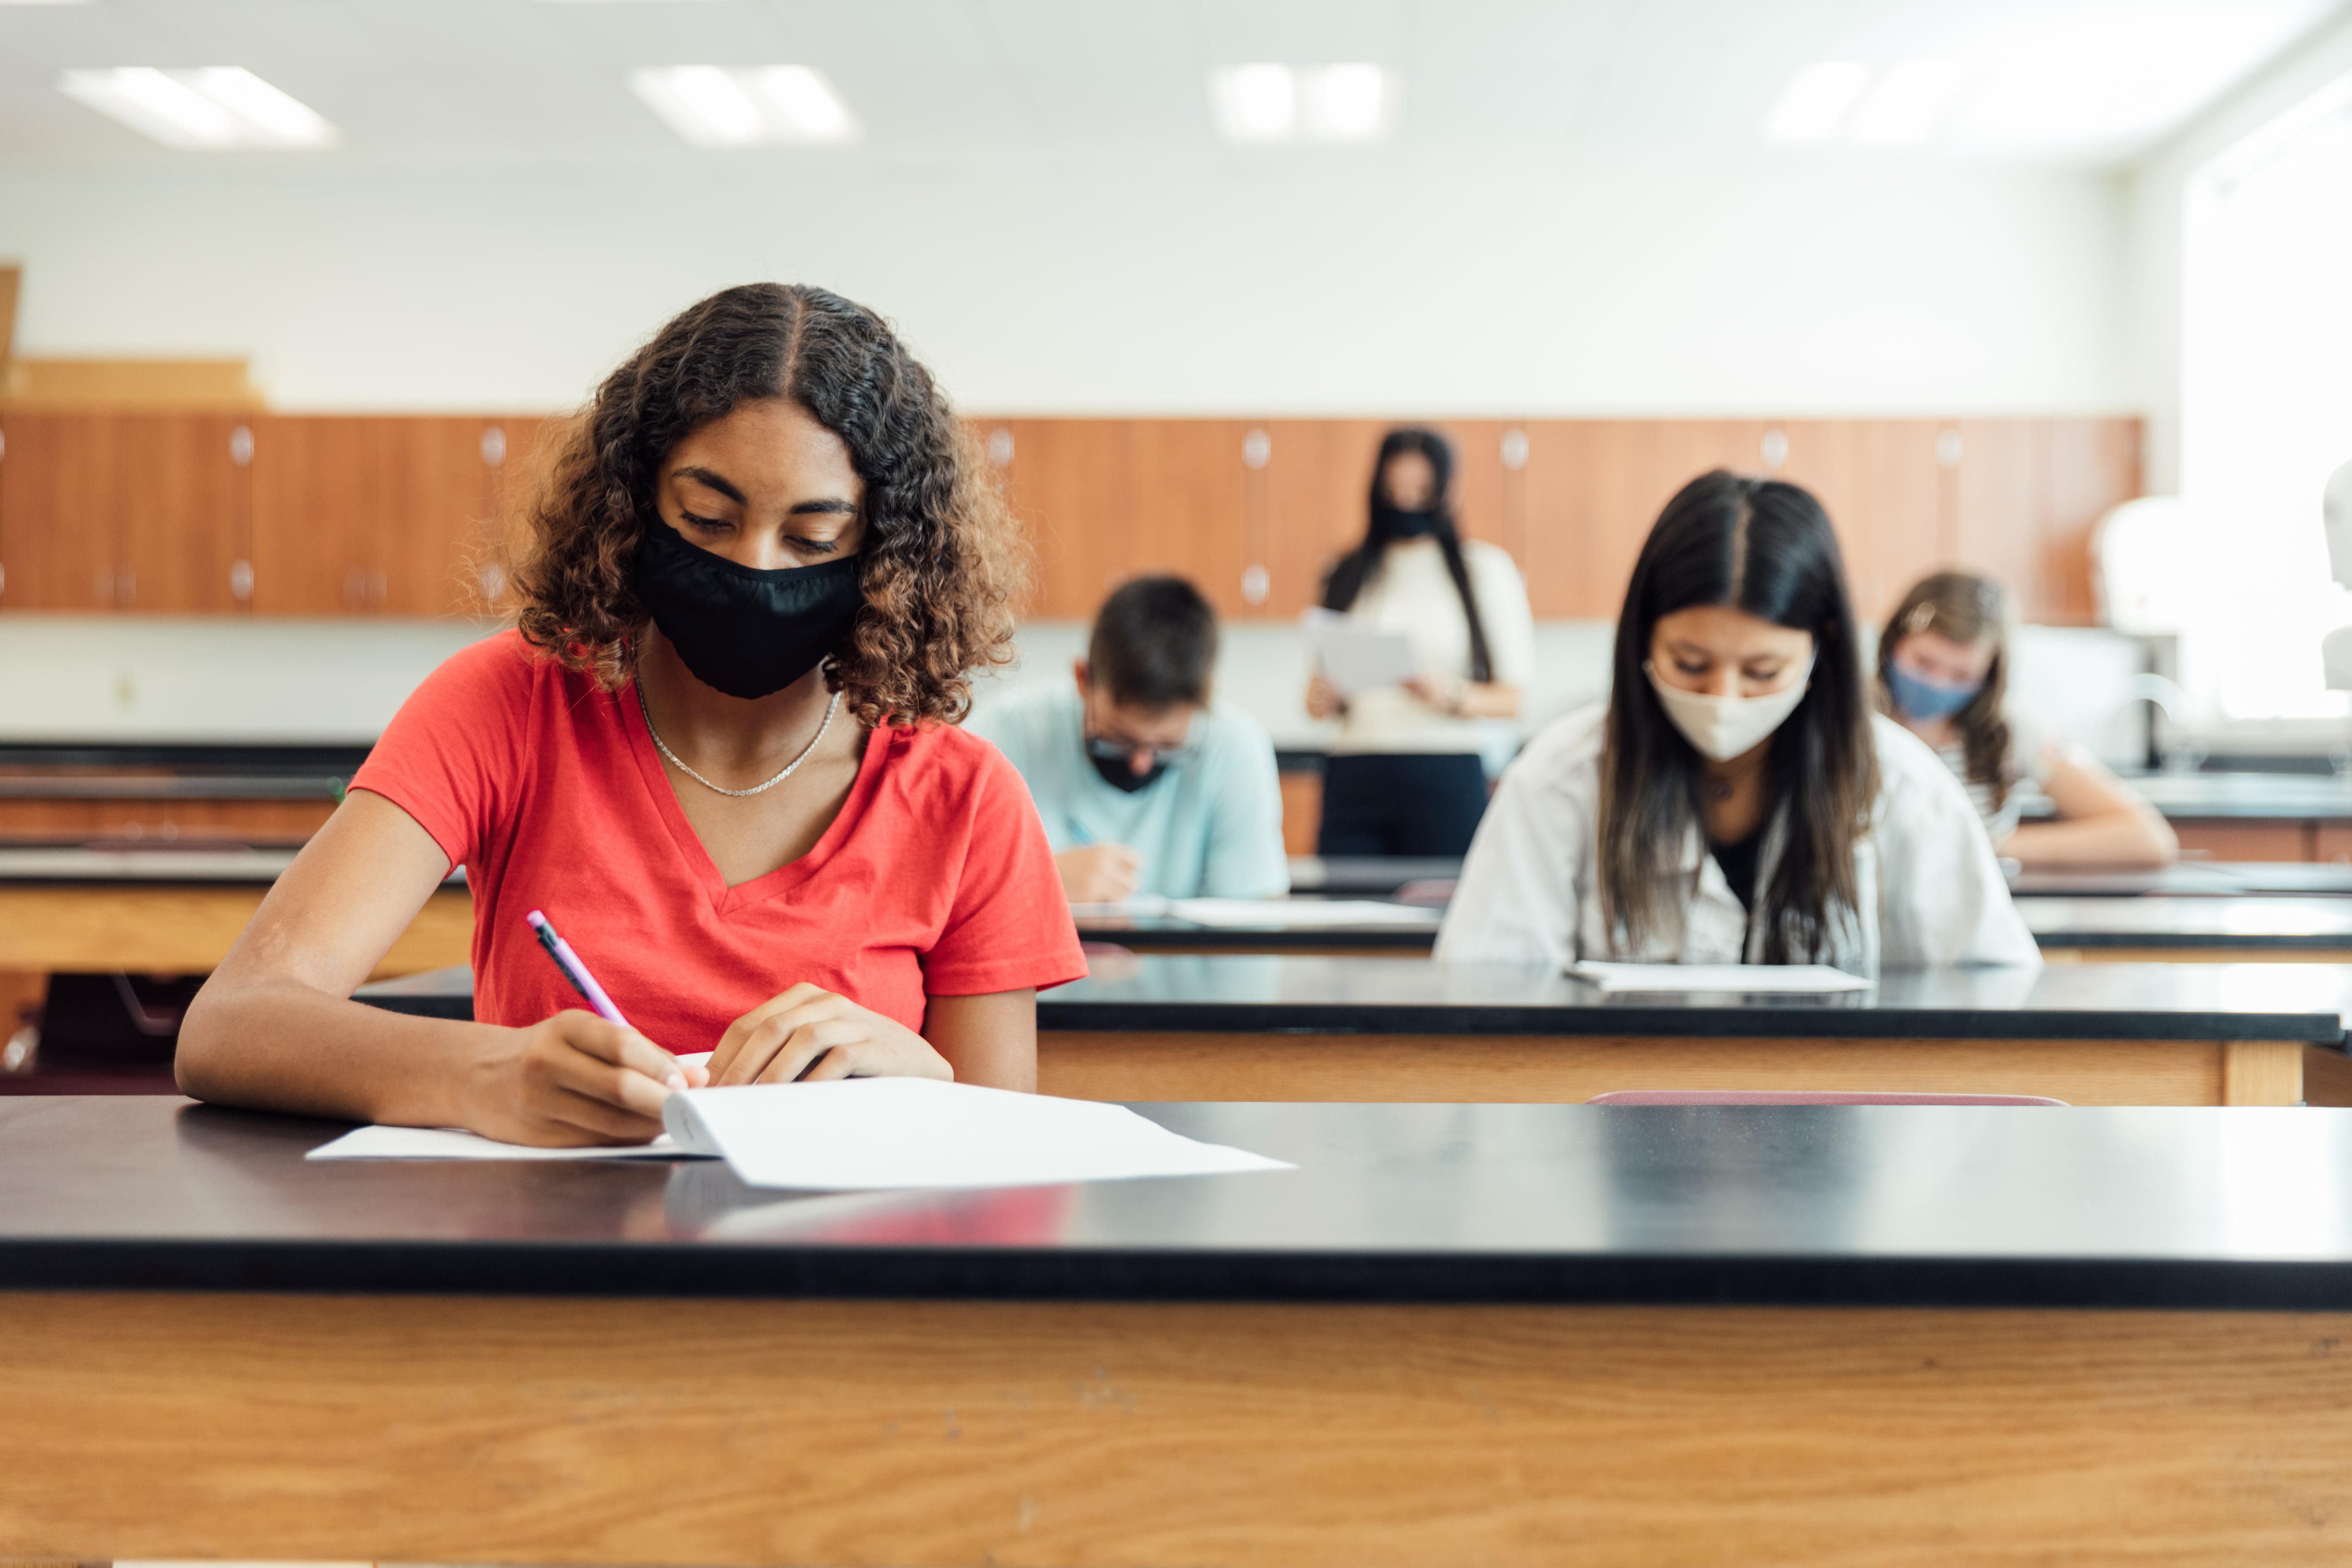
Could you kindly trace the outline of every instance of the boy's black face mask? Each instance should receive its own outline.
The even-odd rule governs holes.
[[[638,597],[695,678],[728,695],[748,700],[764,697],[788,687],[815,668],[848,635],[864,603],[858,556],[806,567],[763,570],[745,567],[692,543],[657,517],[645,530],[635,561],[635,584]]]

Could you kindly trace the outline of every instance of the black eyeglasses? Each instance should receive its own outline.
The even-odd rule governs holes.
[[[1087,736],[1085,742],[1089,754],[1095,758],[1106,761],[1130,761],[1138,751],[1150,752],[1154,766],[1172,766],[1191,756],[1192,748],[1190,741],[1174,747],[1160,747],[1118,741],[1097,736]]]

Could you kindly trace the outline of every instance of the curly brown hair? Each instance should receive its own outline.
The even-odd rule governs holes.
[[[654,491],[661,462],[678,440],[752,399],[789,397],[842,439],[864,484],[863,608],[828,666],[827,680],[865,724],[958,721],[969,708],[971,673],[1008,661],[1027,565],[1018,526],[972,440],[929,375],[877,312],[813,286],[755,283],[724,289],[681,312],[612,374],[564,432],[529,519],[530,536],[512,575],[520,630],[533,646],[615,688],[634,676],[641,633],[651,618],[634,590],[634,560],[645,528],[660,525]]]

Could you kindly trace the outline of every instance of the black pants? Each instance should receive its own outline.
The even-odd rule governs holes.
[[[1318,852],[1322,857],[1458,857],[1465,854],[1489,796],[1480,759],[1471,754],[1397,754],[1362,753],[1332,756],[1326,767]]]

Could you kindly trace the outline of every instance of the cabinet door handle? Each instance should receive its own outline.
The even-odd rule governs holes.
[[[233,598],[242,601],[250,599],[253,590],[253,569],[249,561],[238,560],[232,563],[229,569],[229,586]]]

